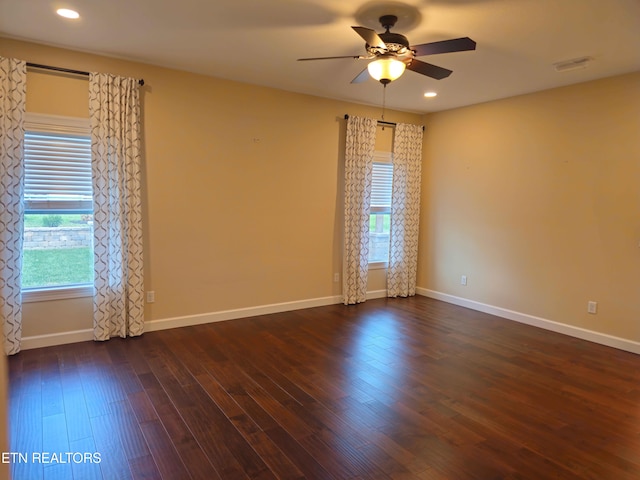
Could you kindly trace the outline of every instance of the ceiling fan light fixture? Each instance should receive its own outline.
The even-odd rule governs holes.
[[[60,16],[70,19],[78,19],[79,17],[79,13],[75,11],[70,9],[61,8],[55,11]]]
[[[376,80],[384,84],[387,84],[399,78],[403,74],[406,67],[405,63],[392,57],[382,57],[369,63],[367,67],[370,76]]]

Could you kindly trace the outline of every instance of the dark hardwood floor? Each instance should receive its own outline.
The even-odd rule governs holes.
[[[404,299],[380,299],[349,307],[339,305],[151,333],[135,339],[83,343],[25,351],[9,359],[11,451],[29,458],[13,459],[13,480],[58,479],[339,479],[480,479],[559,479],[636,480],[640,478],[640,356],[560,335],[422,297]]]

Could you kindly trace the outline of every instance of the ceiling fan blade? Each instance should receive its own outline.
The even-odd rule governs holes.
[[[414,59],[405,67],[408,69],[420,74],[425,75],[438,80],[448,77],[452,72],[452,71],[444,68]]]
[[[351,27],[364,39],[369,46],[374,47],[380,48],[386,50],[387,48],[385,43],[375,31],[371,29],[364,27],[356,26]]]
[[[366,68],[360,72],[350,83],[354,84],[361,83],[367,80],[370,76],[367,68]]]
[[[296,60],[299,61],[309,61],[320,60],[341,59],[347,58],[356,59],[364,59],[369,57],[367,57],[356,55],[351,55],[349,56],[336,56],[324,57],[302,58]]]
[[[409,47],[410,49],[415,51],[415,55],[418,56],[429,55],[462,51],[475,50],[477,43],[468,37],[467,37],[428,43]]]

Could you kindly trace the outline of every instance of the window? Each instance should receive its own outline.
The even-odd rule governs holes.
[[[24,161],[25,165],[25,207],[22,279],[23,301],[91,295],[93,280],[91,146],[88,120],[63,117],[28,114],[25,123]]]
[[[391,216],[391,203],[393,170],[392,157],[390,152],[375,152],[373,166],[371,200],[370,219],[369,246],[369,264],[378,264],[382,266],[388,262]]]

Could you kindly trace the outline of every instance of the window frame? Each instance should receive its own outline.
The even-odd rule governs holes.
[[[90,136],[90,125],[89,118],[82,118],[26,112],[24,126],[25,133],[30,132],[75,135]],[[92,284],[60,285],[59,286],[23,288],[21,292],[23,303],[64,299],[91,297],[94,293],[94,288]],[[25,213],[36,213],[37,207],[27,210],[25,201]],[[55,212],[55,205],[49,204],[45,210]]]
[[[393,165],[393,153],[386,151],[374,151],[373,163],[384,164],[389,164]],[[369,270],[384,269],[388,268],[388,256],[386,261],[368,262],[368,266]],[[373,214],[388,214],[391,218],[391,204],[388,209],[381,207],[370,207],[370,216]]]

